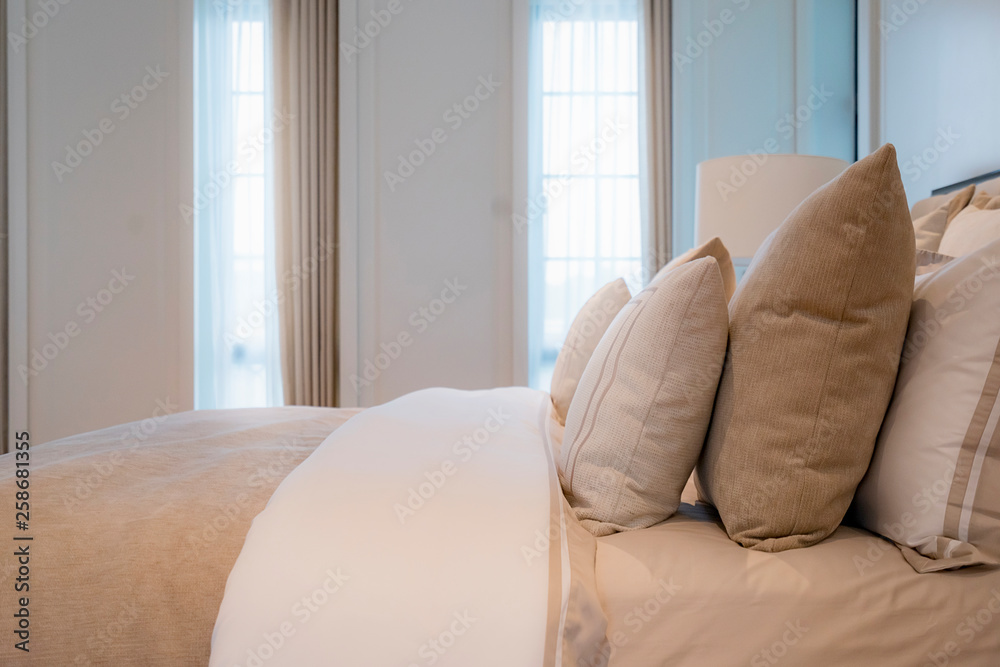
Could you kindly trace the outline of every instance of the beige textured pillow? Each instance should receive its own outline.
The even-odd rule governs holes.
[[[917,249],[938,252],[942,238],[948,225],[971,202],[976,186],[971,185],[956,194],[929,213],[913,221]]]
[[[658,271],[651,283],[667,272],[683,264],[706,257],[713,257],[717,260],[722,277],[727,299],[731,299],[735,291],[737,283],[734,267],[730,253],[720,238],[716,237],[699,247],[690,250],[676,257]]]
[[[952,220],[944,234],[938,252],[954,257],[961,257],[980,249],[1000,238],[1000,197],[981,192]]]
[[[663,521],[676,511],[682,492],[703,446],[726,350],[728,327],[727,301],[717,261],[710,257],[684,264],[660,276],[628,303],[608,330],[588,364],[569,411],[559,466],[564,491],[582,523],[596,536],[645,527]]]
[[[697,469],[700,496],[715,505],[731,538],[744,546],[769,552],[814,545],[838,527],[866,470],[894,386],[913,293],[915,269],[914,234],[893,146],[887,145],[857,163],[805,200],[761,246],[730,305],[730,346],[706,446]]]
[[[1000,240],[973,253],[952,261],[917,281],[907,339],[895,391],[867,474],[854,499],[853,516],[863,526],[904,546],[904,556],[919,573],[980,564],[1000,564],[1000,341]]]
[[[559,353],[554,368],[550,386],[551,398],[556,411],[556,416],[560,424],[565,424],[569,407],[588,362],[601,339],[617,314],[632,297],[624,279],[618,278],[600,289],[584,304],[571,325],[564,344]]]
[[[910,210],[911,219],[914,221],[930,213],[952,199],[949,194],[936,195],[917,201]]]

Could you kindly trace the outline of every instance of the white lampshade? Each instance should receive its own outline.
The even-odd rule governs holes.
[[[847,162],[834,158],[804,155],[766,154],[757,156],[743,155],[712,159],[697,164],[696,235],[699,244],[719,236],[737,262],[744,267],[763,242],[801,202],[816,190],[840,174],[849,166]]]

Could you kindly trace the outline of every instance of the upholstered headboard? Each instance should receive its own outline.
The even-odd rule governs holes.
[[[932,211],[948,199],[949,194],[973,184],[978,186],[985,184],[981,189],[995,195],[1000,195],[1000,169],[952,184],[940,187],[934,190],[931,197],[916,202],[911,209],[911,216],[916,219]]]
[[[938,188],[932,191],[932,195],[937,195],[950,193],[961,189],[973,184],[977,184],[994,179],[1000,178],[1000,170],[997,170],[955,183]]]

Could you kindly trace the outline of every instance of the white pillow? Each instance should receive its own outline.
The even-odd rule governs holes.
[[[727,297],[717,260],[707,256],[663,273],[626,305],[612,323],[587,366],[570,407],[559,466],[563,488],[583,525],[596,536],[651,526],[673,515],[703,446],[726,353],[728,338]]]
[[[910,323],[895,391],[880,434],[871,465],[854,499],[854,515],[862,525],[899,543],[912,566],[921,573],[970,565],[1000,563],[1000,400],[1000,240],[988,246],[917,279]]]
[[[960,257],[982,248],[1000,238],[1000,197],[981,192],[952,220],[944,234],[937,252],[954,257]]]
[[[619,278],[600,289],[584,304],[571,325],[563,346],[557,358],[550,386],[550,393],[559,423],[564,425],[572,399],[589,360],[605,332],[617,314],[632,297],[624,279]]]

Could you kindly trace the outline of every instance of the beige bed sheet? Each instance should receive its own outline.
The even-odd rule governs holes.
[[[773,665],[915,667],[924,665],[986,667],[1000,666],[1000,569],[977,568],[923,575],[915,573],[894,545],[863,530],[843,527],[817,546],[774,554],[746,550],[729,540],[713,509],[696,502],[690,486],[678,515],[654,527],[598,539],[597,577],[602,603],[607,613],[612,650],[608,664],[635,667],[669,665],[673,667],[747,665],[761,667]]]
[[[253,518],[261,511],[276,487],[323,440],[357,411],[314,408],[278,408],[192,412],[99,431],[40,445],[31,450],[30,593],[30,653],[14,650],[10,610],[15,608],[13,547],[4,549],[0,561],[0,606],[4,611],[0,665],[86,666],[95,665],[206,665],[209,660],[211,634],[229,572],[237,558]],[[14,468],[12,455],[0,456],[0,491],[13,527]]]

